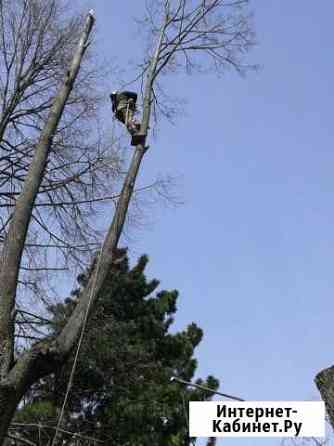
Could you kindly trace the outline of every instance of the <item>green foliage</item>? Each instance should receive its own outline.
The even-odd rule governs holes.
[[[52,420],[56,417],[56,409],[54,405],[51,401],[43,400],[41,401],[36,401],[26,404],[23,409],[17,412],[15,416],[15,423],[41,423],[48,422]]]
[[[193,355],[203,336],[202,330],[193,323],[181,332],[173,333],[169,331],[174,319],[178,295],[177,291],[156,291],[160,283],[156,280],[148,281],[144,273],[148,260],[146,256],[141,257],[134,269],[129,269],[127,256],[118,264],[113,266],[106,285],[92,314],[88,324],[67,409],[65,422],[67,429],[100,439],[111,445],[147,446],[155,445],[184,445],[189,443],[185,409],[189,400],[201,400],[210,399],[210,393],[191,389],[169,380],[173,375],[187,380],[193,379],[198,364]],[[46,379],[33,389],[29,404],[21,413],[49,404],[59,408],[62,403],[72,364],[70,360],[55,376]],[[50,308],[57,333],[80,298],[80,288],[63,304]],[[211,375],[206,381],[197,381],[216,390],[220,383]],[[79,285],[84,287],[91,270],[79,276]]]

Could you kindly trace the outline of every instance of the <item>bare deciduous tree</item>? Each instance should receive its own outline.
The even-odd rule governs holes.
[[[91,219],[95,203],[100,203],[113,195],[114,181],[119,169],[117,158],[110,141],[96,131],[101,99],[98,95],[96,85],[100,75],[90,62],[91,55],[87,54],[86,61],[79,74],[55,133],[42,180],[35,202],[22,260],[20,282],[35,291],[42,278],[67,267],[69,262],[80,262],[96,248],[100,240]],[[40,133],[44,127],[55,96],[62,84],[65,73],[80,33],[82,18],[65,19],[69,6],[62,1],[50,0],[0,0],[0,9],[0,201],[0,247],[4,240],[17,199],[21,193]]]
[[[58,212],[53,191],[64,189],[63,196],[57,200],[77,201],[79,196],[66,188],[75,181],[72,175],[52,181],[53,164],[63,149],[62,131],[66,132],[69,127],[62,125],[70,115],[72,90],[79,71],[81,60],[89,43],[89,36],[94,20],[91,14],[87,17],[85,27],[80,37],[69,69],[65,69],[65,80],[54,86],[59,89],[45,113],[25,117],[25,123],[32,119],[36,140],[28,140],[32,136],[28,130],[21,139],[16,133],[19,124],[6,124],[11,126],[11,138],[4,143],[5,151],[9,147],[8,143],[14,145],[13,151],[22,164],[20,156],[21,144],[27,152],[23,178],[19,169],[14,179],[6,182],[9,192],[8,199],[13,206],[5,231],[0,268],[0,280],[2,285],[0,295],[0,445],[4,440],[12,417],[21,398],[34,382],[53,371],[67,359],[83,332],[90,308],[95,305],[113,262],[133,194],[136,180],[144,155],[148,148],[146,144],[153,108],[160,105],[156,90],[159,80],[165,74],[176,69],[214,69],[220,72],[230,66],[242,73],[246,68],[242,63],[242,55],[253,45],[253,35],[247,10],[248,0],[185,0],[169,1],[156,1],[145,20],[151,41],[146,61],[138,78],[143,78],[143,111],[140,131],[143,136],[142,142],[135,147],[110,226],[87,285],[80,293],[78,303],[64,328],[56,338],[45,338],[36,342],[20,354],[14,355],[14,329],[17,305],[16,297],[22,256],[29,240],[29,231],[35,224],[40,225],[48,232],[49,228],[40,218],[39,210],[49,200],[54,202],[54,212]],[[69,162],[81,169],[79,152],[84,148],[80,145]],[[58,165],[58,175],[66,167],[66,157]],[[39,1],[25,2],[21,3],[26,7],[30,4],[41,6]],[[54,238],[50,235],[50,243],[64,243]],[[83,118],[80,113],[75,119]],[[47,72],[53,73],[52,66]],[[48,8],[43,12],[48,15]]]
[[[20,393],[29,386],[28,382],[34,373],[32,368],[28,374],[22,370],[19,374],[14,369],[21,361],[15,361],[14,354],[15,336],[16,300],[20,268],[30,223],[33,217],[34,208],[40,187],[47,172],[49,157],[59,124],[63,115],[65,105],[69,99],[80,68],[81,61],[89,45],[89,38],[94,22],[93,14],[89,14],[87,18],[73,57],[61,86],[57,94],[53,99],[43,126],[37,143],[35,143],[31,161],[28,165],[21,192],[16,200],[13,211],[10,217],[2,248],[0,264],[0,281],[1,285],[0,294],[0,410],[2,414],[0,425],[0,438],[2,442],[17,404],[21,398]],[[18,52],[15,45],[10,50],[4,45],[6,72],[10,73]],[[8,76],[3,93],[5,102],[9,93],[9,80]],[[3,128],[3,140],[6,133],[6,125],[10,124],[16,120],[6,122],[7,119],[5,110]],[[20,79],[26,75],[24,64],[20,62],[22,74],[18,73],[18,83],[20,86]],[[39,6],[38,2],[32,2],[32,22],[34,18],[35,8]],[[9,23],[13,25],[15,16],[9,18]],[[25,2],[22,20],[26,15]],[[21,47],[21,53],[26,46],[22,44]],[[4,29],[2,29],[3,40],[5,38]],[[33,29],[40,24],[35,22]],[[17,35],[12,38],[18,39]],[[52,10],[52,3],[49,8]],[[41,37],[38,42],[42,41]]]
[[[150,52],[154,42],[161,38],[161,44],[157,57],[157,65],[154,71],[152,82],[154,86],[152,94],[154,111],[168,119],[172,118],[177,105],[173,97],[169,100],[170,92],[166,92],[164,86],[164,79],[168,79],[168,75],[180,72],[190,75],[197,72],[203,73],[214,72],[219,75],[230,69],[236,70],[241,76],[251,69],[256,69],[257,65],[246,63],[244,55],[255,45],[255,35],[251,25],[252,15],[248,9],[249,0],[236,1],[214,0],[192,2],[188,0],[159,0],[149,2],[145,18],[139,22],[140,28],[146,31],[146,39],[148,43],[147,53],[145,58],[146,62],[140,65],[141,71],[142,84],[144,84],[144,77],[151,65],[152,56]]]

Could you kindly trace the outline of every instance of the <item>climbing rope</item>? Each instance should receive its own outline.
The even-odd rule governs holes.
[[[100,267],[101,260],[102,256],[100,251],[94,273],[93,277],[93,281],[89,296],[87,307],[85,313],[80,335],[70,375],[67,386],[66,391],[61,410],[58,420],[51,446],[55,446],[57,440],[58,434],[61,430],[61,427],[65,411],[66,406],[73,383],[73,379],[75,374],[79,356],[88,320],[88,317],[92,301],[96,287],[97,282],[97,278]]]

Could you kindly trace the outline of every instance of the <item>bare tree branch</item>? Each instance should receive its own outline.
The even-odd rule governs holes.
[[[33,111],[27,106],[16,109],[17,98],[30,98],[27,92],[22,93],[20,87],[34,81],[41,84],[42,88],[48,83],[59,79],[58,65],[53,72],[53,58],[63,44],[57,40],[44,55],[43,33],[48,20],[44,21],[37,34],[31,30],[31,37],[20,47],[14,33],[0,35],[5,77],[0,82],[4,104],[0,130],[5,128],[7,144],[2,141],[4,169],[3,179],[4,191],[9,216],[1,220],[4,236],[0,280],[4,285],[0,291],[0,409],[5,413],[0,422],[0,441],[1,445],[20,399],[37,380],[51,373],[65,362],[75,347],[79,351],[88,317],[106,283],[110,270],[116,267],[119,243],[134,195],[136,182],[144,156],[149,147],[146,143],[155,106],[159,108],[160,81],[163,75],[181,68],[190,72],[194,69],[215,69],[218,73],[231,66],[243,73],[242,57],[253,44],[249,15],[244,12],[248,0],[203,0],[194,2],[189,0],[155,0],[146,20],[155,43],[150,49],[148,58],[141,64],[139,78],[143,84],[143,106],[140,130],[142,141],[135,148],[117,202],[108,232],[93,264],[87,285],[81,289],[77,305],[59,334],[52,337],[43,332],[43,322],[32,324],[35,332],[27,330],[27,323],[34,316],[22,313],[16,336],[33,341],[14,358],[14,325],[17,314],[15,306],[21,261],[23,252],[30,261],[25,266],[38,272],[48,268],[47,260],[40,266],[34,261],[33,250],[52,247],[60,251],[65,261],[68,251],[80,263],[80,247],[84,246],[83,239],[93,243],[98,240],[88,237],[84,222],[87,207],[111,194],[92,195],[89,191],[97,187],[100,179],[94,172],[104,170],[109,161],[105,156],[105,147],[98,148],[100,156],[91,157],[88,151],[77,151],[82,135],[75,123],[86,114],[79,115],[64,107],[67,100],[76,101],[76,95],[70,96],[79,68],[81,59],[89,43],[88,39],[94,20],[89,16],[72,64],[65,78],[65,83],[49,110],[47,101],[41,101],[41,106]],[[25,59],[17,65],[20,77],[13,97],[8,75],[15,65],[9,47],[17,54],[26,54],[33,48],[28,64]],[[37,145],[24,131],[27,126],[35,136],[43,128]],[[11,158],[11,146],[20,147],[15,159]],[[0,23],[5,21],[5,12],[0,7]],[[52,16],[54,8],[43,11],[47,18]],[[41,60],[51,71],[41,70]],[[28,146],[29,152],[26,165],[24,155]],[[54,225],[47,224],[52,214]],[[9,121],[15,109],[14,119]],[[92,112],[87,105],[86,113]],[[5,175],[11,169],[11,176]],[[45,259],[49,252],[45,249]],[[32,47],[31,38],[35,43]]]
[[[94,18],[90,13],[86,19],[85,25],[76,50],[69,68],[65,77],[63,86],[55,98],[45,126],[42,132],[22,190],[15,207],[4,242],[0,263],[0,281],[2,285],[0,292],[0,382],[6,379],[12,366],[14,349],[14,312],[19,271],[29,225],[32,217],[33,207],[44,175],[49,153],[56,130],[79,70],[81,61],[87,47],[88,39],[94,23]],[[8,410],[4,421],[0,423],[0,443],[6,434],[12,415]],[[0,404],[2,399],[0,390]]]

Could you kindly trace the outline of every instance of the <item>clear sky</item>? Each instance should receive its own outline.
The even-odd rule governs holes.
[[[130,248],[133,259],[145,251],[151,258],[150,273],[161,280],[162,287],[179,289],[180,295],[176,325],[178,329],[193,321],[203,328],[205,336],[197,355],[199,362],[198,376],[213,374],[221,380],[221,390],[252,400],[307,400],[320,398],[312,379],[319,370],[334,363],[333,328],[334,179],[333,81],[334,77],[333,38],[334,4],[332,0],[317,2],[294,0],[252,0],[259,46],[252,52],[251,60],[264,66],[259,73],[251,73],[245,80],[232,73],[219,80],[213,76],[177,77],[171,85],[172,93],[188,99],[187,114],[180,116],[175,127],[163,122],[156,142],[151,140],[151,149],[146,156],[140,181],[143,185],[160,173],[182,177],[179,192],[186,204],[174,209],[155,208],[152,223],[146,230],[133,230]],[[84,0],[96,10],[100,50],[106,57],[117,61],[125,71],[132,69],[127,60],[137,56],[143,46],[133,27],[133,18],[140,17],[144,1]],[[218,444],[256,445],[265,441],[228,439]],[[118,87],[110,75],[110,91]]]

